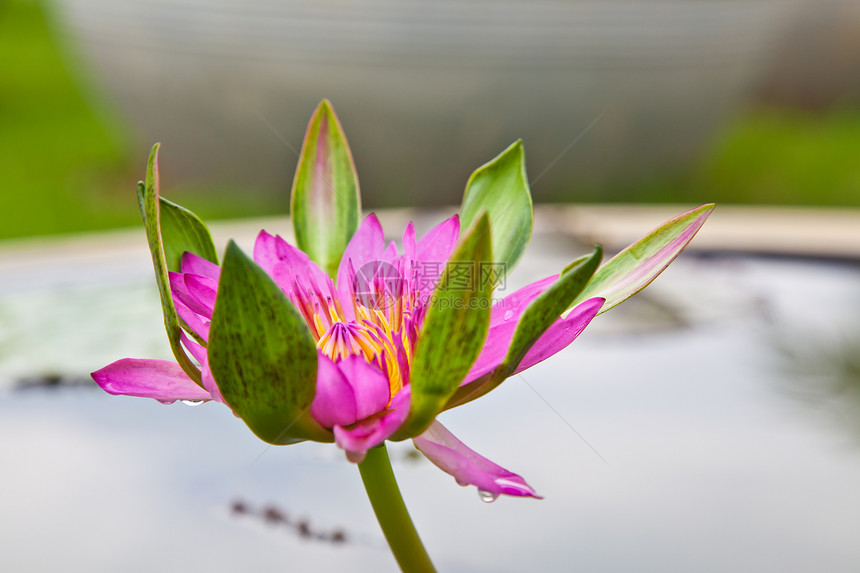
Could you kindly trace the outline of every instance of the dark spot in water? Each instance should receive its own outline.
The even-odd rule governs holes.
[[[346,543],[348,538],[346,531],[341,528],[335,528],[329,531],[316,528],[309,519],[304,518],[291,521],[287,512],[273,504],[268,504],[259,508],[256,508],[242,500],[236,499],[230,505],[230,514],[237,518],[241,516],[258,519],[272,527],[280,527],[297,535],[303,539],[313,540],[337,544]]]
[[[248,512],[247,508],[242,501],[238,500],[231,503],[231,513],[235,515],[240,515],[244,514]]]
[[[72,388],[84,387],[97,388],[97,386],[89,376],[82,376],[66,375],[55,372],[49,372],[28,376],[20,377],[14,381],[13,389],[17,391],[40,390],[50,390],[54,391]]]
[[[334,530],[331,534],[331,541],[337,544],[346,542],[346,535],[344,531],[340,530]]]
[[[263,509],[263,517],[266,522],[271,524],[284,523],[289,523],[286,515],[277,508],[273,506],[268,506]]]

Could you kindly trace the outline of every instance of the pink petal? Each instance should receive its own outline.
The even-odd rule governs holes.
[[[277,238],[264,230],[261,230],[256,238],[253,253],[253,260],[271,276],[273,268],[282,261],[278,253]]]
[[[214,308],[217,292],[217,281],[207,277],[193,274],[185,274],[185,284],[189,294],[208,312],[199,314],[211,318],[212,309]]]
[[[207,359],[203,364],[201,370],[201,381],[204,387],[210,394],[213,400],[226,404],[224,399],[211,372]]]
[[[380,260],[385,262],[392,263],[397,259],[398,255],[398,251],[396,243],[392,239],[388,244],[386,248],[381,255]]]
[[[351,289],[355,271],[359,271],[363,265],[376,261],[382,260],[386,245],[383,230],[375,214],[371,213],[367,216],[351,239],[342,257],[337,276],[337,292],[344,307],[352,307],[352,294]],[[349,272],[351,264],[353,272]]]
[[[92,373],[92,377],[100,387],[110,394],[153,398],[164,403],[171,403],[177,400],[209,400],[213,397],[188,377],[177,363],[159,360],[122,359]]]
[[[516,371],[521,371],[549,357],[567,346],[579,335],[598,312],[603,302],[603,298],[594,298],[586,301],[572,309],[566,318],[560,318],[537,340],[521,362]],[[461,385],[467,384],[494,370],[505,359],[519,321],[513,317],[490,328],[483,350]],[[534,299],[539,292],[531,297],[523,296],[522,301]],[[517,307],[520,316],[524,308]]]
[[[459,215],[454,215],[436,226],[423,236],[418,242],[416,248],[416,260],[420,263],[425,261],[445,263],[449,258],[458,240],[460,228]]]
[[[496,496],[500,495],[523,496],[540,498],[523,478],[495,464],[467,447],[437,421],[434,421],[424,433],[413,439],[415,446],[435,465],[455,478],[460,485],[475,485],[480,490]]]
[[[182,320],[196,333],[203,339],[208,341],[209,332],[211,320],[193,311],[178,297],[174,297],[174,305],[177,313]]]
[[[415,261],[417,254],[417,249],[415,229],[412,221],[409,221],[402,237],[402,241],[404,256],[408,261]]]
[[[333,361],[320,352],[318,358],[318,364],[316,392],[311,408],[311,415],[323,428],[331,428],[338,424],[353,424],[357,419],[355,398],[353,390],[345,376]]]
[[[490,328],[518,323],[519,318],[531,302],[551,286],[558,279],[559,275],[553,275],[530,284],[518,290],[497,302],[492,309],[491,315]]]
[[[408,385],[395,395],[388,407],[381,413],[363,420],[348,428],[338,425],[334,426],[333,430],[336,443],[346,451],[348,459],[355,463],[361,462],[369,449],[378,445],[393,434],[402,424],[408,416],[411,399],[411,391]]]
[[[533,283],[516,291],[498,302],[494,305],[491,314],[490,326],[484,348],[468,374],[462,384],[468,383],[493,370],[504,360],[522,314],[531,302],[554,283],[558,279],[558,274]]]
[[[350,356],[338,362],[337,366],[351,387],[355,397],[355,404],[356,412],[354,420],[343,425],[347,425],[381,412],[387,406],[390,399],[390,385],[387,376],[376,367],[367,362],[360,356]]]
[[[318,358],[317,390],[311,409],[311,414],[318,423],[327,429],[337,426],[348,426],[384,410],[389,400],[390,389],[388,379],[381,371],[358,356],[351,356],[336,363],[320,352]]]
[[[573,342],[599,312],[605,302],[604,298],[596,297],[585,301],[576,306],[566,317],[558,320],[542,335],[528,351],[514,372],[520,372],[546,359],[563,349]]]
[[[169,279],[172,294],[175,301],[180,301],[191,311],[210,320],[214,304],[216,283],[210,279],[196,275],[188,275],[179,273],[169,272]],[[190,277],[196,277],[213,285],[211,296],[205,291],[201,293],[198,282],[190,281]],[[192,292],[191,284],[195,286]],[[200,294],[203,295],[201,299]]]
[[[298,279],[302,287],[317,291],[327,295],[331,290],[331,280],[325,272],[302,251],[286,242],[283,238],[261,231],[256,240],[254,250],[254,261],[265,270],[294,302],[298,303],[298,298],[294,290],[294,284]]]
[[[215,381],[208,364],[208,359],[207,350],[202,346],[187,336],[185,332],[181,332],[180,337],[183,345],[198,362],[201,366],[201,381],[204,387],[210,394],[213,400],[226,404]]]
[[[180,333],[180,339],[183,345],[199,364],[205,364],[207,357],[207,353],[206,349],[191,338],[182,330]]]
[[[217,281],[220,275],[220,266],[209,261],[190,252],[184,252],[181,258],[180,265],[181,273],[190,274],[194,274],[204,276]]]
[[[427,293],[435,288],[458,240],[460,228],[458,215],[454,215],[433,228],[419,240],[415,248],[414,271],[409,276],[415,275],[417,289]]]

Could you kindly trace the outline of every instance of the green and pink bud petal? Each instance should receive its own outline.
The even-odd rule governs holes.
[[[653,281],[687,246],[705,222],[715,207],[715,204],[706,204],[676,217],[659,226],[643,238],[623,250],[599,268],[586,287],[570,307],[589,298],[602,297],[607,300],[600,313],[609,310],[640,291]]]

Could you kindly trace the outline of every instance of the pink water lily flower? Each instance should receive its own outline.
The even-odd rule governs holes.
[[[600,248],[555,274],[501,298],[491,298],[499,277],[511,269],[527,245],[532,225],[532,208],[519,141],[473,174],[468,183],[461,213],[442,222],[419,239],[411,222],[402,233],[401,248],[387,240],[377,217],[372,214],[359,223],[360,199],[352,158],[338,122],[328,103],[323,101],[310,122],[293,188],[292,217],[298,247],[264,230],[258,234],[251,258],[231,241],[220,264],[205,227],[194,214],[158,196],[157,145],[151,154],[146,183],[139,186],[139,195],[161,295],[169,339],[177,361],[122,359],[93,373],[94,380],[109,393],[153,398],[162,402],[211,400],[226,404],[263,440],[278,445],[307,440],[336,443],[352,462],[361,462],[369,450],[388,440],[410,439],[428,459],[463,485],[474,485],[487,495],[538,496],[524,479],[470,450],[435,419],[439,413],[486,394],[509,377],[540,362],[571,344],[595,316],[641,290],[681,252],[714,208],[708,204],[674,218],[600,267]]]

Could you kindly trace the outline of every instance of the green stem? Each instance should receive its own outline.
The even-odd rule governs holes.
[[[368,451],[364,459],[358,466],[365,488],[378,521],[395,558],[404,573],[435,573],[435,569],[415,529],[397,485],[385,444]]]

